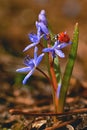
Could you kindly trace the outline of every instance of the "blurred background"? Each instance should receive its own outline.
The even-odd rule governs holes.
[[[28,38],[28,33],[37,31],[35,29],[35,22],[37,19],[39,12],[43,9],[45,9],[47,17],[47,18],[52,29],[52,30],[55,34],[66,30],[72,40],[73,31],[75,23],[78,22],[79,24],[80,35],[79,36],[79,44],[78,48],[77,57],[75,65],[73,72],[73,76],[80,80],[87,80],[87,31],[87,0],[38,0],[0,0],[0,73],[1,79],[0,77],[1,82],[6,80],[8,76],[12,75],[10,80],[9,82],[13,82],[12,78],[17,75],[16,74],[15,70],[23,66],[23,59],[26,54],[29,53],[32,55],[32,49],[30,52],[30,50],[24,53],[22,51],[30,42]],[[61,63],[62,68],[64,68],[65,63],[67,59],[63,59],[62,58]],[[68,49],[66,49],[65,52],[67,56],[67,53]]]

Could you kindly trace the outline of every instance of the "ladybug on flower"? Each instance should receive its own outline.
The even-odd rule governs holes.
[[[66,42],[64,43],[69,43],[70,39],[67,33],[66,32],[62,32],[58,34],[57,37],[57,38],[59,41],[61,43]]]

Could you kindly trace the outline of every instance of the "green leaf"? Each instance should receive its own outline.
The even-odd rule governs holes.
[[[57,82],[59,83],[61,79],[61,74],[59,62],[58,57],[55,57],[54,60],[54,68],[56,76]]]
[[[60,92],[59,103],[60,107],[62,107],[58,110],[60,111],[60,109],[62,110],[61,113],[63,111],[64,107],[65,100],[67,92],[69,86],[70,76],[71,78],[73,68],[75,61],[77,53],[78,44],[79,34],[78,23],[76,23],[73,36],[71,48],[68,61],[66,66],[62,81],[62,84]]]

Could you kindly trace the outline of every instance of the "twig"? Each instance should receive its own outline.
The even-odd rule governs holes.
[[[66,126],[71,123],[76,122],[74,121],[78,120],[78,118],[74,119],[73,119],[69,121],[66,121],[62,123],[57,123],[55,124],[51,127],[46,128],[45,130],[54,130],[58,128],[60,128]]]
[[[24,115],[37,117],[38,116],[52,116],[65,117],[70,115],[74,115],[87,113],[87,108],[82,108],[80,109],[76,109],[68,112],[60,113],[35,113],[37,112],[34,113],[30,112],[26,112],[22,110],[14,109],[9,110],[10,113],[14,115]]]

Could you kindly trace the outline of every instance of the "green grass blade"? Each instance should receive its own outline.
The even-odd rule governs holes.
[[[59,112],[63,112],[65,101],[66,96],[69,85],[69,83],[72,72],[76,57],[77,53],[78,43],[79,34],[78,23],[76,23],[73,36],[71,48],[68,61],[66,66],[62,81],[61,92],[60,90],[59,104]]]

